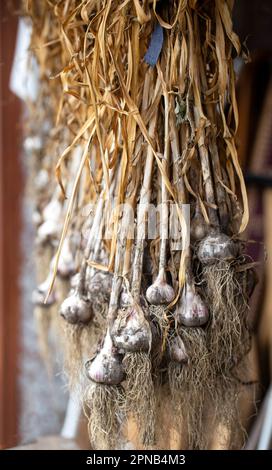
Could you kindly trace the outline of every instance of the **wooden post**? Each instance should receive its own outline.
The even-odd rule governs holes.
[[[17,18],[8,9],[8,1],[0,1],[0,8],[0,448],[5,448],[13,446],[18,443],[18,399],[17,380],[18,336],[19,315],[20,303],[20,293],[18,283],[18,275],[20,271],[20,216],[21,208],[20,201],[22,197],[22,182],[19,157],[20,129],[20,102],[9,90],[9,79],[16,37],[17,25]]]

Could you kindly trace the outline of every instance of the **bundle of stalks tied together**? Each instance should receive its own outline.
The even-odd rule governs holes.
[[[48,196],[37,231],[41,244],[57,238],[60,242],[50,263],[49,276],[37,289],[33,299],[40,305],[46,296],[47,304],[59,301],[60,320],[65,326],[66,365],[72,386],[87,386],[84,395],[92,444],[100,448],[117,447],[126,418],[132,416],[137,424],[141,445],[154,446],[161,430],[160,411],[166,397],[171,396],[172,424],[177,430],[187,435],[189,448],[207,448],[209,433],[208,427],[224,426],[228,431],[229,447],[234,445],[234,431],[238,428],[237,400],[241,387],[240,372],[245,366],[245,358],[250,348],[250,334],[248,326],[248,300],[254,284],[254,273],[240,238],[248,222],[247,195],[234,141],[238,123],[233,57],[240,54],[240,43],[232,28],[232,0],[173,0],[169,1],[131,0],[52,0],[36,2],[24,1],[25,13],[33,19],[32,48],[41,70],[40,78],[47,91],[40,97],[44,107],[54,116],[43,153],[48,156],[50,146],[58,142],[56,157],[51,158],[59,185]],[[149,237],[150,207],[160,207],[153,218],[156,235]],[[170,231],[172,218],[178,226],[179,240]],[[183,209],[184,204],[190,205],[190,228]],[[66,299],[60,289],[59,278],[65,278]]]

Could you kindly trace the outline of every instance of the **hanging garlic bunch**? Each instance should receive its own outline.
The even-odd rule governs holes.
[[[233,55],[240,52],[239,40],[233,31],[231,19],[232,3],[227,0],[151,2],[130,1],[101,3],[73,0],[35,9],[30,0],[25,4],[33,23],[33,46],[41,30],[48,45],[45,57],[34,47],[49,97],[57,99],[56,125],[51,138],[67,143],[60,150],[54,165],[59,187],[41,211],[37,235],[44,242],[51,238],[60,240],[50,268],[50,276],[36,293],[36,299],[47,290],[47,301],[52,302],[59,293],[55,277],[68,275],[70,292],[61,301],[59,311],[66,333],[68,371],[73,384],[82,381],[82,364],[88,381],[85,397],[90,416],[89,431],[92,444],[99,448],[116,448],[124,422],[132,417],[136,423],[141,447],[156,446],[158,434],[158,409],[167,393],[171,398],[173,424],[180,434],[186,435],[188,448],[208,448],[209,434],[205,432],[207,408],[213,416],[213,427],[224,425],[228,430],[230,440],[238,419],[234,405],[241,386],[234,378],[248,351],[247,307],[250,273],[239,237],[247,225],[248,213],[246,190],[235,146],[237,120]],[[66,242],[76,234],[76,247],[70,253]],[[173,219],[177,223],[179,238],[175,240],[171,231]],[[183,204],[191,205],[190,221],[186,221]],[[55,46],[51,27],[60,38]],[[155,218],[150,215],[153,207],[157,208]],[[83,237],[87,225],[89,236]]]

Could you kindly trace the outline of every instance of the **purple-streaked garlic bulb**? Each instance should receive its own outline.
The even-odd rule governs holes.
[[[46,303],[45,305],[45,301],[51,282],[51,271],[45,280],[45,281],[38,285],[34,290],[32,294],[32,302],[37,305],[44,306],[49,306],[55,303],[56,299],[54,288],[52,290],[50,294],[47,299]]]
[[[143,311],[139,305],[135,303],[125,309],[120,310],[111,330],[111,335],[115,346],[121,351],[130,352],[149,351],[151,344],[151,338],[152,338],[150,326],[144,315]]]
[[[161,270],[154,283],[147,289],[146,294],[146,298],[150,304],[155,305],[160,305],[169,304],[173,301],[175,297],[175,293],[173,287],[167,283],[165,274],[164,270]]]
[[[174,336],[174,337],[170,339],[168,347],[169,357],[171,361],[181,364],[185,364],[189,361],[189,357],[186,351],[185,345],[180,336]]]
[[[207,307],[201,298],[196,292],[193,284],[187,281],[184,286],[182,295],[176,307],[175,315],[178,323],[184,326],[191,327],[198,327],[204,325],[208,322],[209,318],[209,313]]]
[[[93,317],[93,313],[90,301],[84,297],[80,295],[77,291],[73,291],[62,303],[60,307],[60,314],[68,323],[73,324],[88,324]]]
[[[109,331],[107,331],[103,346],[96,356],[95,359],[87,361],[85,364],[86,374],[89,379],[95,382],[110,385],[115,385],[119,384],[123,381],[125,376],[124,371],[122,365],[122,357],[117,351],[113,344]]]
[[[225,234],[221,233],[214,233],[216,234],[211,234],[206,237],[199,243],[198,250],[198,257],[201,263],[205,265],[213,264],[218,261],[230,261],[236,258],[238,254],[239,248],[236,242]]]

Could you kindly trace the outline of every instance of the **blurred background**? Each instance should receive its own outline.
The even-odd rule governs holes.
[[[48,371],[41,357],[33,314],[31,293],[36,284],[35,277],[34,254],[33,201],[27,187],[26,141],[23,143],[23,127],[25,112],[23,103],[20,99],[20,78],[18,65],[15,64],[19,23],[18,15],[14,14],[14,3],[2,0],[0,4],[1,51],[0,64],[0,449],[24,445],[40,448],[87,448],[86,424],[75,403],[70,401],[61,375],[57,353],[53,361],[52,370]],[[244,424],[248,432],[247,449],[272,449],[272,443],[272,229],[272,5],[271,0],[236,0],[234,11],[234,28],[243,43],[244,57],[250,52],[250,60],[236,59],[237,93],[240,121],[237,144],[248,189],[250,208],[250,223],[244,237],[250,241],[248,251],[257,264],[259,281],[252,298],[250,315],[254,332],[251,356],[252,382],[258,381],[256,389],[256,406],[248,399],[241,404]]]

